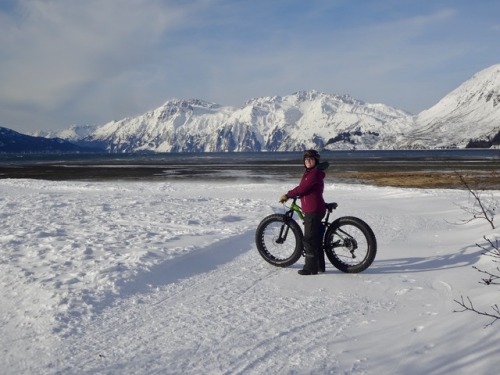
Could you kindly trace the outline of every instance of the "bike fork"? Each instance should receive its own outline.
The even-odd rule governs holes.
[[[280,229],[280,232],[278,237],[276,241],[276,243],[281,244],[283,244],[286,240],[289,229],[289,226],[285,223],[283,223]]]

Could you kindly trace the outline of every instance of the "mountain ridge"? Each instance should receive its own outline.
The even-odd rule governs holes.
[[[347,95],[329,94],[312,90],[300,91],[284,96],[270,96],[250,99],[241,107],[226,106],[197,99],[170,99],[161,106],[138,116],[112,121],[100,126],[75,126],[56,133],[38,133],[45,136],[56,136],[81,145],[99,146],[108,152],[203,152],[226,151],[236,152],[253,151],[295,151],[311,148],[331,150],[362,149],[416,149],[483,147],[498,147],[500,143],[500,63],[478,72],[443,98],[435,105],[415,115],[381,103],[368,103]]]
[[[79,146],[60,138],[45,138],[27,135],[15,131],[4,127],[0,127],[0,153],[72,153],[95,152],[95,150],[88,148]]]
[[[438,147],[445,147],[447,140],[443,138],[450,132],[455,133],[454,142],[451,146],[460,148],[479,141],[492,141],[500,136],[500,64],[496,64],[477,73],[443,98],[434,106],[419,113],[415,118],[417,126],[415,130],[407,135],[412,139],[411,146],[419,145],[431,134]]]

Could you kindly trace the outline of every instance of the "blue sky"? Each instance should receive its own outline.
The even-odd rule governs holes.
[[[415,114],[436,104],[441,98],[477,72],[500,62],[500,1],[496,0],[307,0],[1,0],[0,5],[0,125],[19,131],[56,130],[75,124],[99,124],[141,114],[157,107],[172,98],[196,98],[224,105],[243,106],[248,99],[264,96],[287,95],[297,91],[313,89],[332,94],[347,94],[370,103],[383,103]]]

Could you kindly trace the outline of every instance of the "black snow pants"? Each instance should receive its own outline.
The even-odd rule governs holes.
[[[304,269],[313,272],[324,271],[325,265],[324,253],[322,249],[322,226],[321,221],[325,213],[304,213],[304,236],[303,241],[305,257],[305,262]]]

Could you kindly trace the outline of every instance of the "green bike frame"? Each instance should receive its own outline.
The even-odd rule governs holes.
[[[293,201],[290,207],[290,210],[293,212],[297,213],[298,216],[301,221],[305,220],[304,219],[304,215],[303,214],[300,206],[296,204],[296,199],[293,199]],[[290,213],[290,217],[292,216]]]

